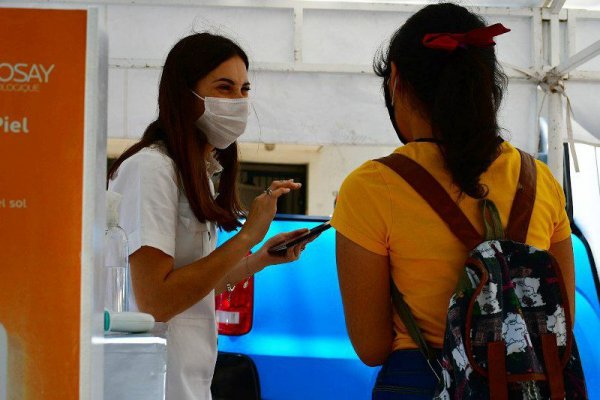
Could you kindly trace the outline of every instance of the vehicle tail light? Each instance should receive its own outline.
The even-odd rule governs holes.
[[[218,333],[225,335],[243,335],[248,333],[252,329],[253,315],[254,281],[254,275],[247,280],[242,281],[236,285],[234,290],[230,292],[226,291],[217,295],[215,299],[216,305],[216,315],[218,327]]]

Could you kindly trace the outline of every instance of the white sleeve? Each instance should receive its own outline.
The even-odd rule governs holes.
[[[175,252],[175,244],[178,215],[178,187],[174,164],[171,159],[156,151],[146,151],[142,150],[121,164],[114,179],[109,182],[109,190],[120,193],[122,197],[120,211],[120,225],[127,232],[129,243],[129,254],[133,253],[143,246],[150,246],[158,249],[174,258]]]

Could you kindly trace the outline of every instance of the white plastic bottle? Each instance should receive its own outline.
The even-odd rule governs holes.
[[[105,309],[104,318],[104,332],[118,332],[139,333],[143,333],[152,330],[155,324],[155,320],[151,314],[136,312],[111,312]]]
[[[105,305],[105,309],[114,312],[122,312],[129,311],[129,301],[130,283],[129,262],[128,241],[126,233],[119,225],[119,212],[121,197],[118,193],[107,191],[106,195],[107,211],[107,228],[105,234],[105,270],[106,274]]]

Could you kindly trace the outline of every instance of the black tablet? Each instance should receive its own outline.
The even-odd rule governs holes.
[[[290,248],[307,240],[321,233],[330,228],[331,228],[330,221],[324,223],[313,228],[309,231],[302,235],[279,244],[267,250],[271,253],[282,253],[286,251]]]

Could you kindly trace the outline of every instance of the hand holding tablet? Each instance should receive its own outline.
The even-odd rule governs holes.
[[[330,221],[324,223],[313,228],[309,231],[302,235],[279,244],[269,249],[268,252],[275,255],[285,253],[288,249],[293,247],[303,242],[309,241],[311,239],[328,229],[331,228]]]

